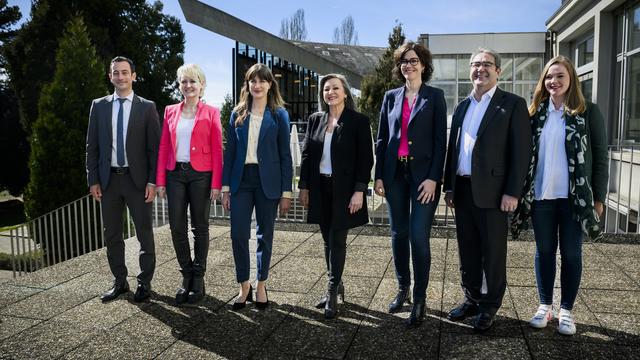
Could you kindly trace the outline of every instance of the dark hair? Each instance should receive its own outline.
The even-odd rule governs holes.
[[[318,95],[318,103],[321,110],[326,112],[329,111],[329,106],[324,100],[324,86],[327,81],[333,79],[337,79],[341,81],[346,96],[345,103],[345,108],[355,110],[356,108],[354,99],[348,83],[345,76],[341,74],[334,74],[326,74],[320,81]]]
[[[131,70],[132,73],[135,73],[135,66],[132,60],[126,57],[122,56],[116,56],[111,60],[110,64],[113,64],[117,62],[125,62],[129,63]]]
[[[395,66],[393,70],[393,75],[399,80],[404,80],[401,70],[401,61],[406,53],[412,49],[417,55],[421,63],[425,68],[421,75],[423,82],[428,82],[431,78],[434,70],[432,60],[432,53],[424,46],[416,42],[409,41],[398,48],[394,53],[394,58]]]
[[[276,108],[284,107],[285,103],[280,93],[278,84],[272,72],[267,65],[260,63],[256,63],[246,71],[243,85],[240,94],[240,100],[233,110],[237,115],[234,125],[237,127],[242,126],[245,119],[251,109],[252,101],[252,96],[250,92],[250,87],[249,82],[256,78],[269,82],[271,86],[267,94],[267,105],[275,114]]]

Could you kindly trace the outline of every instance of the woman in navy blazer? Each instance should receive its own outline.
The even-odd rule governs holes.
[[[303,149],[299,184],[301,204],[308,209],[307,222],[319,224],[323,236],[327,269],[329,278],[327,292],[315,306],[324,309],[326,318],[334,318],[337,313],[337,297],[339,293],[344,298],[344,287],[341,281],[346,255],[346,241],[349,229],[369,223],[365,193],[368,187],[373,163],[371,129],[368,118],[356,111],[354,101],[348,84],[344,76],[337,74],[327,74],[320,82],[318,98],[319,106],[322,110],[310,116]]]
[[[179,88],[184,98],[183,102],[166,107],[159,150],[156,183],[159,197],[164,197],[166,187],[169,209],[169,216],[172,239],[183,280],[177,291],[175,298],[177,304],[198,302],[204,297],[205,291],[204,276],[209,246],[209,217],[211,200],[217,199],[221,190],[222,167],[222,139],[219,109],[205,104],[199,99],[203,96],[206,82],[204,73],[197,64],[185,64],[177,70]],[[190,219],[194,236],[194,257],[192,258],[188,237],[187,218],[187,207],[191,214]]]
[[[439,199],[446,148],[446,105],[443,91],[425,84],[430,79],[433,72],[432,57],[428,49],[417,43],[408,42],[394,52],[395,63],[394,75],[405,82],[405,86],[386,92],[382,105],[376,146],[375,191],[379,196],[385,196],[388,204],[391,228],[393,257],[399,289],[395,299],[389,304],[389,312],[399,312],[405,302],[410,303],[409,289],[411,282],[409,259],[411,255],[414,272],[413,307],[408,322],[409,327],[420,325],[425,313],[425,304],[431,257],[429,243],[431,227]]]
[[[241,287],[233,306],[234,311],[244,308],[247,301],[252,301],[252,288],[249,282],[250,270],[249,249],[248,244],[251,233],[251,217],[255,207],[257,225],[256,234],[258,243],[256,252],[257,278],[255,306],[259,309],[264,309],[269,305],[265,283],[267,279],[270,263],[275,220],[279,205],[281,214],[285,214],[291,205],[292,173],[292,161],[289,143],[290,130],[288,112],[283,108],[284,102],[279,92],[278,84],[270,70],[266,65],[258,63],[249,68],[245,75],[244,85],[241,91],[240,99],[231,116],[227,133],[227,146],[224,156],[222,187],[223,197],[223,207],[230,211],[232,247],[236,268],[236,278]]]

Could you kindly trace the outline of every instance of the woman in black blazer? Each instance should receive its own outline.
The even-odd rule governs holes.
[[[344,287],[341,280],[345,261],[348,229],[368,223],[368,216],[365,193],[367,189],[373,164],[371,128],[367,117],[355,111],[355,103],[345,76],[338,74],[328,74],[320,82],[318,100],[321,111],[311,115],[308,122],[306,137],[302,152],[302,159],[299,186],[300,192],[299,199],[302,205],[308,209],[308,222],[319,224],[323,236],[329,281],[327,293],[318,303],[316,307],[325,309],[324,316],[329,320],[337,315],[337,299],[338,293],[344,298]]]
[[[394,76],[405,81],[405,86],[390,90],[385,95],[380,114],[380,121],[376,149],[375,191],[380,196],[385,196],[388,204],[391,229],[393,255],[399,291],[389,306],[389,312],[399,312],[405,302],[410,302],[411,276],[409,262],[411,258],[414,270],[413,307],[408,322],[409,326],[420,325],[425,313],[426,294],[431,260],[429,243],[431,227],[439,198],[446,148],[446,105],[443,90],[426,85],[433,72],[432,57],[430,51],[420,44],[408,42],[394,52]]]

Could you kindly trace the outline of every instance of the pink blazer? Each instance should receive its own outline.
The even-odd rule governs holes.
[[[196,113],[194,126],[191,137],[190,162],[194,170],[201,171],[212,171],[211,189],[221,189],[223,156],[222,143],[222,132],[220,120],[220,111],[215,107],[207,105],[200,101]],[[174,170],[176,165],[176,130],[178,122],[181,118],[182,109],[185,101],[177,104],[166,106],[159,149],[156,182],[156,186],[166,186],[166,171]]]

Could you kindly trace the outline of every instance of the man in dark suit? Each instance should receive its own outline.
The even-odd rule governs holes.
[[[480,49],[470,59],[470,77],[473,84],[473,90],[469,97],[460,102],[454,111],[445,168],[444,188],[447,205],[455,209],[456,226],[460,260],[461,280],[465,298],[463,303],[449,312],[448,318],[454,322],[476,314],[473,324],[474,329],[481,331],[489,329],[493,323],[493,318],[501,305],[506,286],[507,214],[516,208],[526,176],[531,155],[532,141],[527,106],[524,99],[514,94],[503,91],[496,86],[501,71],[499,54],[490,49]],[[486,279],[486,292],[482,291],[484,275]]]
[[[108,262],[115,279],[113,286],[101,296],[103,303],[112,300],[129,290],[125,260],[125,251],[123,235],[123,214],[125,203],[129,209],[135,225],[136,235],[140,245],[139,260],[141,271],[137,277],[138,285],[133,300],[140,302],[150,297],[150,284],[155,268],[155,251],[152,225],[151,204],[155,195],[155,180],[160,131],[157,111],[153,102],[134,95],[132,88],[132,84],[136,77],[134,63],[129,59],[119,56],[111,60],[109,78],[115,88],[114,94],[94,100],[91,107],[87,137],[86,164],[88,182],[92,196],[101,203],[104,233]]]

